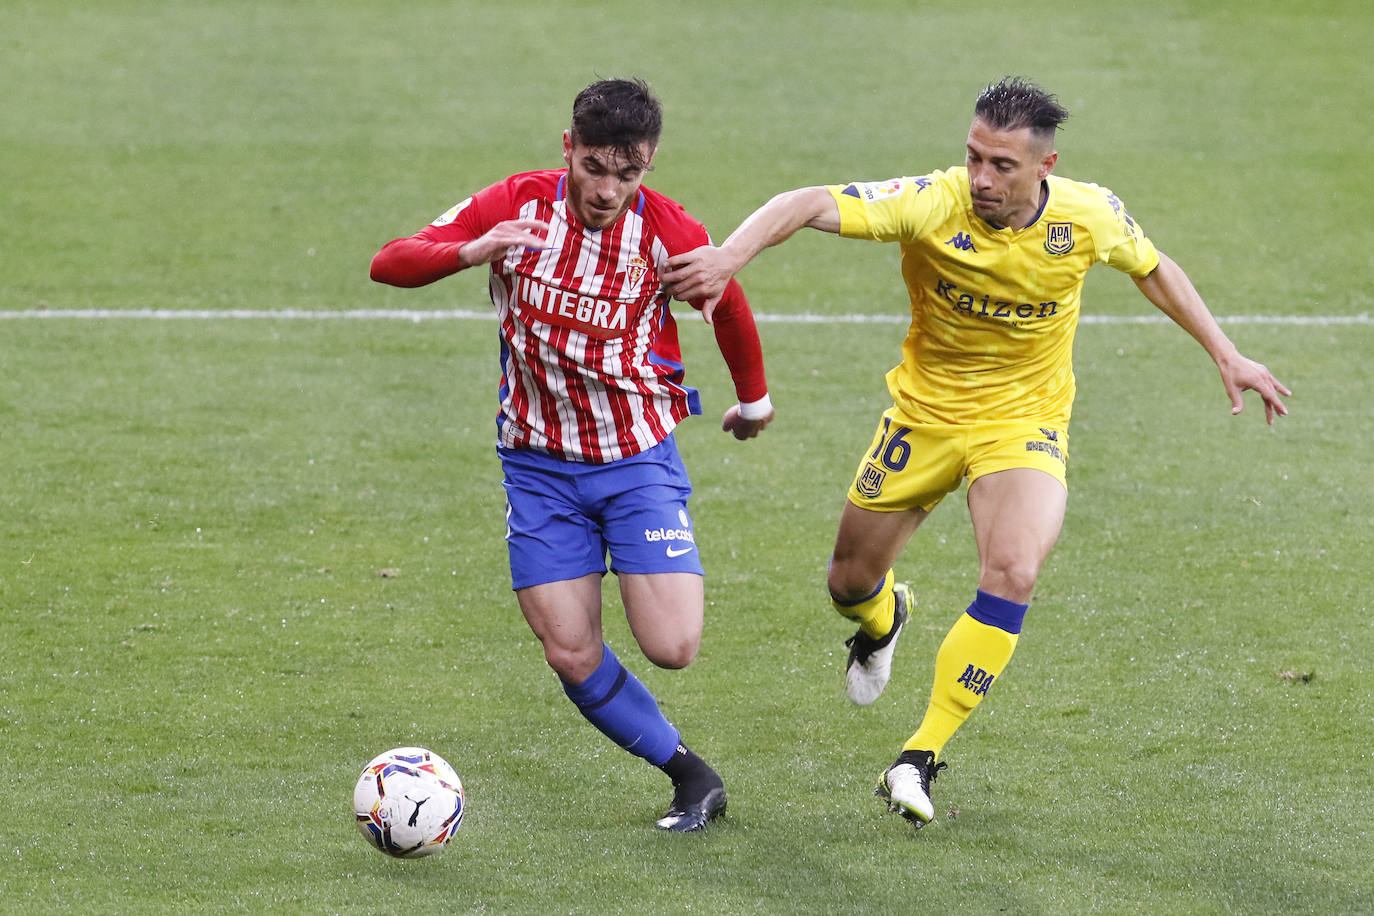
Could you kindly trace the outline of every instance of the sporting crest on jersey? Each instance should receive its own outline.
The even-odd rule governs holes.
[[[1068,222],[1052,222],[1047,224],[1044,247],[1052,255],[1064,255],[1070,252],[1074,246],[1073,231],[1073,224]]]
[[[641,281],[648,266],[647,262],[642,256],[637,256],[629,262],[626,278],[626,285],[631,288],[637,288]]]

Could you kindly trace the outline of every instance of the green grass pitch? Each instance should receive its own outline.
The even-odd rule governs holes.
[[[0,912],[573,913],[1374,913],[1374,687],[1371,627],[1371,208],[1374,15],[1355,0],[982,7],[966,4],[419,2],[16,1],[0,6],[0,556]],[[946,751],[934,825],[916,834],[872,799],[872,784],[919,719],[936,644],[972,594],[976,563],[963,499],[952,496],[920,532],[898,567],[920,600],[887,695],[864,710],[842,697],[845,626],[826,605],[823,573],[845,484],[886,400],[881,377],[898,356],[904,300],[894,249],[807,235],[762,256],[741,275],[761,322],[778,420],[759,441],[741,445],[716,429],[730,389],[707,329],[681,313],[690,382],[702,389],[707,415],[680,428],[708,576],[704,650],[686,672],[653,671],[634,650],[608,580],[607,636],[731,788],[728,818],[703,836],[665,836],[648,827],[669,799],[666,780],[588,728],[563,698],[509,592],[493,428],[497,344],[490,320],[232,319],[233,311],[484,310],[485,278],[473,273],[415,292],[371,285],[366,264],[377,248],[508,172],[558,164],[558,140],[574,92],[598,76],[642,74],[664,97],[667,127],[651,184],[681,200],[721,238],[771,193],[805,184],[916,173],[958,163],[974,94],[1007,72],[1039,79],[1071,109],[1058,171],[1111,186],[1161,247],[1185,266],[1236,342],[1294,388],[1291,417],[1268,429],[1255,398],[1233,419],[1208,358],[1176,326],[1128,321],[1153,311],[1127,280],[1104,269],[1090,277],[1078,343],[1070,511],[1009,671]],[[462,774],[471,807],[451,848],[424,862],[395,862],[372,851],[352,826],[348,800],[357,771],[380,750],[410,742],[435,748]],[[39,317],[88,309],[225,313],[223,318]]]

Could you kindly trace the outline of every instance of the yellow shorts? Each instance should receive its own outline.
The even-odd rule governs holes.
[[[966,479],[971,483],[984,475],[1015,468],[1032,468],[1047,472],[1067,488],[1068,431],[1025,421],[1004,421],[958,425],[903,425],[890,410],[885,413],[872,442],[860,463],[847,497],[858,507],[878,511],[897,511],[916,508],[929,511]]]

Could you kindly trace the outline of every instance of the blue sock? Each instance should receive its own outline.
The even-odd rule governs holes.
[[[976,620],[986,625],[996,627],[1016,636],[1021,632],[1028,605],[1016,603],[977,589],[975,602],[966,610],[968,614]]]
[[[603,644],[603,658],[595,672],[581,684],[573,685],[563,682],[564,691],[579,709],[584,717],[622,748],[660,767],[672,757],[680,741],[680,734],[664,717],[651,693],[622,665],[609,647]]]

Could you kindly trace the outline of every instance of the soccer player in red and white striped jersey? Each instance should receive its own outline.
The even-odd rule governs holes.
[[[672,436],[677,423],[702,409],[696,392],[683,384],[684,368],[668,294],[659,275],[669,257],[710,243],[706,229],[673,200],[641,185],[657,151],[662,108],[642,80],[604,80],[580,92],[562,142],[565,168],[519,173],[468,197],[414,236],[392,240],[372,259],[372,279],[405,288],[425,285],[469,267],[489,264],[490,292],[500,326],[501,358],[497,444],[507,493],[508,541],[513,583],[520,606],[566,692],[586,718],[621,746],[664,770],[675,786],[673,803],[656,827],[677,831],[697,830],[725,811],[726,795],[720,776],[685,745],[645,687],[623,666],[601,636],[601,584],[609,554],[634,636],[648,660],[664,668],[685,668],[698,651],[704,616],[703,574],[687,503],[691,488]],[[758,334],[740,285],[732,280],[719,300],[693,302],[711,324],[740,401],[725,412],[722,427],[741,440],[755,437],[772,419]]]

